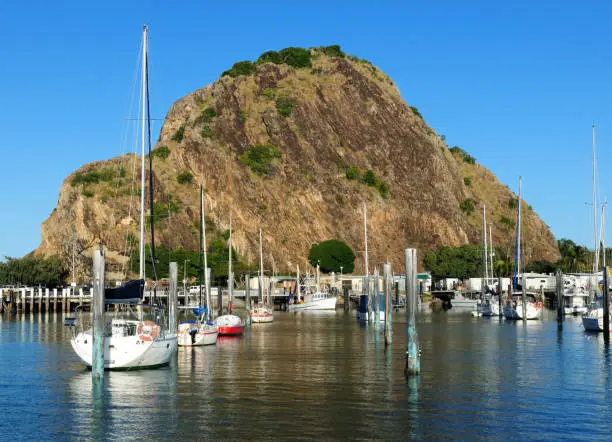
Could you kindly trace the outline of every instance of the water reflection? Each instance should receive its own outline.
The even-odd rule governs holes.
[[[91,372],[83,368],[69,346],[69,330],[62,326],[63,314],[32,315],[0,318],[0,371],[0,406],[4,411],[2,424],[19,430],[18,436],[31,440],[38,437],[89,439],[122,438],[151,439],[253,439],[257,438],[334,439],[358,438],[379,439],[423,439],[446,438],[473,439],[511,435],[518,439],[548,439],[577,435],[605,438],[609,434],[612,357],[601,336],[584,334],[579,318],[567,318],[559,331],[554,315],[541,321],[509,322],[495,318],[472,318],[470,312],[448,311],[421,313],[417,327],[422,351],[420,377],[404,378],[406,323],[402,311],[394,314],[393,347],[385,347],[382,327],[363,326],[344,312],[317,314],[278,312],[273,324],[255,324],[240,338],[220,338],[216,346],[181,348],[169,367],[150,371],[106,372],[101,390],[92,390]]]

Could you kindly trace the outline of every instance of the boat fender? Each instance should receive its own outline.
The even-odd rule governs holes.
[[[152,321],[144,321],[140,322],[137,330],[137,334],[141,341],[150,341],[155,340],[158,334],[158,326]],[[150,328],[152,331],[145,330],[144,327]]]

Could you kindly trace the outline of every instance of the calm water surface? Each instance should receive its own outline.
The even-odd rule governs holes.
[[[422,351],[421,377],[408,381],[404,378],[405,324],[402,313],[395,313],[393,350],[385,350],[382,328],[361,325],[350,315],[340,311],[325,313],[277,313],[273,324],[254,324],[242,338],[219,338],[216,346],[180,350],[169,368],[131,372],[106,372],[102,390],[92,392],[91,373],[79,363],[69,344],[70,332],[63,325],[63,315],[0,317],[0,440],[65,439],[269,439],[273,438],[320,439],[374,438],[379,439],[502,439],[507,440],[612,439],[612,357],[605,347],[602,336],[585,334],[578,319],[569,317],[560,333],[552,311],[541,321],[522,323],[470,317],[469,312],[425,313],[419,316],[418,332]]]

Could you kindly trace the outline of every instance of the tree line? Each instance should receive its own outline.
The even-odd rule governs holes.
[[[423,261],[425,270],[431,271],[432,275],[435,279],[454,277],[462,279],[473,277],[482,277],[484,273],[483,250],[482,245],[464,245],[457,247],[441,247],[436,251],[426,254]],[[561,257],[558,261],[554,262],[546,260],[537,260],[526,263],[524,270],[528,272],[543,273],[553,273],[558,269],[565,273],[585,273],[592,272],[594,252],[585,246],[579,245],[569,239],[564,238],[557,241]],[[493,277],[507,277],[513,274],[515,265],[513,257],[507,256],[503,249],[494,248]],[[600,264],[605,256],[606,262],[610,262],[612,249],[601,249]]]

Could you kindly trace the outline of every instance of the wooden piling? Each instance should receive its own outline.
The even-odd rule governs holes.
[[[54,288],[53,291],[53,312],[56,313],[57,313],[57,297],[58,293],[57,292],[57,288]]]
[[[556,293],[557,315],[557,322],[559,327],[562,327],[564,317],[563,294],[563,278],[560,270],[557,268],[556,275]]]
[[[251,306],[250,283],[250,275],[246,273],[245,278],[245,306],[247,313],[247,324],[251,325],[251,318],[250,314]]]
[[[38,313],[42,313],[42,309],[43,293],[43,289],[40,287],[39,286],[38,293],[38,305],[37,310],[38,308]]]
[[[169,322],[169,326],[168,326],[170,334],[176,334],[177,332],[176,310],[177,306],[177,294],[178,272],[178,267],[176,262],[169,262],[170,284],[170,289],[168,302]]]
[[[373,292],[374,294],[373,298],[374,308],[374,320],[375,324],[378,324],[380,320],[380,302],[379,295],[380,297],[379,288],[380,280],[378,270],[379,269],[375,268],[374,275],[374,288]]]
[[[603,323],[604,341],[608,344],[610,339],[609,308],[610,303],[609,294],[609,269],[611,269],[607,266],[602,270],[604,271],[603,278]]]
[[[350,291],[341,284],[341,288],[344,301],[344,311],[346,312],[350,312]]]
[[[94,386],[101,383],[104,373],[104,300],[105,278],[105,255],[101,245],[100,248],[95,248],[93,260],[93,290],[92,294],[93,324],[92,353],[92,382]]]
[[[217,298],[218,306],[218,316],[224,315],[223,314],[223,302],[222,291],[221,287],[218,287],[218,294]]]
[[[372,300],[370,284],[370,276],[366,274],[365,280],[365,284],[367,300],[367,310],[366,314],[368,322],[370,322],[372,318]]]
[[[416,328],[416,312],[418,304],[417,295],[417,258],[416,249],[405,249],[406,285],[406,301],[407,333],[408,335],[407,344],[405,374],[408,376],[418,375],[420,372],[420,359],[418,345],[418,338]]]
[[[31,288],[30,291],[30,314],[33,314],[34,312],[34,288]]]
[[[385,289],[384,287],[385,299],[385,321],[384,325],[385,337],[385,345],[388,346],[392,344],[392,309],[393,311],[392,303],[392,282],[391,265],[388,263],[383,266],[384,281]]]
[[[502,298],[503,294],[502,277],[498,277],[498,286],[497,288],[498,296],[499,315],[500,319],[503,315],[503,309]]]

